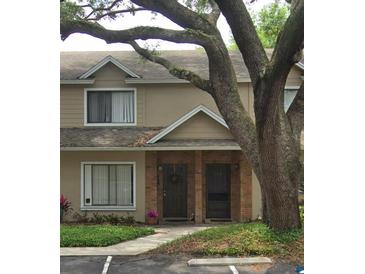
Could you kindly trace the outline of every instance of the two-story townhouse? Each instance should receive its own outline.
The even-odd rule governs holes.
[[[261,199],[260,186],[249,163],[234,140],[210,95],[185,81],[177,79],[170,75],[167,70],[159,65],[141,60],[135,52],[61,52],[61,81],[60,85],[61,117],[61,193],[71,200],[74,210],[89,213],[95,212],[134,215],[137,221],[144,222],[148,210],[157,210],[160,221],[175,220],[193,220],[197,223],[218,220],[242,221],[257,218],[261,213]],[[208,64],[204,51],[166,51],[161,54],[178,65],[196,72],[203,77],[208,77]],[[232,51],[231,55],[237,75],[243,105],[254,118],[252,87],[247,70],[239,52]],[[285,99],[287,108],[302,80],[304,66],[300,63],[292,69],[288,78]]]

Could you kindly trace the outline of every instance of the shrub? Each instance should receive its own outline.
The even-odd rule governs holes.
[[[71,203],[66,197],[65,198],[63,194],[61,194],[60,201],[60,220],[62,223],[64,215],[72,209],[71,207]]]
[[[93,217],[90,220],[90,222],[98,224],[101,224],[105,222],[105,216],[101,215],[100,215],[97,213],[93,213]]]
[[[121,223],[121,218],[113,214],[109,214],[111,215],[105,215],[104,217],[106,222],[107,222],[113,225],[117,225]]]
[[[86,223],[91,222],[91,219],[88,218],[86,212],[84,212],[81,214],[77,212],[75,212],[72,217],[75,222],[80,223]]]
[[[124,218],[124,223],[127,225],[134,225],[136,221],[135,220],[134,216],[128,215]]]

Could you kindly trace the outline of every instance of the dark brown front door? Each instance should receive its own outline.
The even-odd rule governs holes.
[[[187,218],[187,166],[184,164],[164,164],[163,167],[163,218]]]
[[[207,164],[206,167],[206,218],[230,218],[230,164]]]

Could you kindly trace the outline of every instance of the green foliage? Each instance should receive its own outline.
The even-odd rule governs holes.
[[[88,220],[89,223],[98,224],[102,224],[107,223],[113,225],[131,225],[135,224],[135,220],[134,216],[129,215],[125,216],[118,216],[114,214],[105,215],[101,215],[98,213],[93,213],[93,217]]]
[[[277,0],[274,3],[266,5],[256,14],[253,14],[253,20],[259,37],[262,43],[265,48],[274,48],[279,34],[283,28],[284,25],[289,15],[289,8],[287,4],[283,3]]]
[[[124,241],[131,240],[143,236],[153,234],[155,231],[151,228],[143,227],[123,226],[101,225],[61,225],[61,232],[60,239],[61,247],[88,247],[106,246],[118,243]]]
[[[292,250],[292,245],[298,245],[299,250],[303,248],[300,240],[303,236],[303,230],[294,230],[283,232],[277,232],[271,229],[264,224],[259,222],[253,222],[251,223],[245,223],[223,226],[212,228],[189,235],[166,244],[160,247],[156,252],[176,253],[179,252],[204,255],[218,255],[239,256],[262,255],[288,255]]]
[[[210,7],[208,2],[210,1],[206,0],[184,0],[183,2],[189,9],[193,10],[198,13],[203,14],[201,13],[205,13],[209,11],[209,7]]]
[[[284,25],[290,13],[289,5],[284,2],[279,0],[275,0],[275,2],[270,4],[265,5],[260,11],[256,12],[249,9],[250,14],[256,29],[258,35],[265,49],[266,48],[274,48],[279,34],[283,28]],[[232,35],[227,48],[230,50],[234,50],[238,49],[238,48]]]
[[[71,20],[83,18],[85,16],[85,12],[83,8],[80,7],[77,3],[69,1],[65,1],[60,3],[60,17],[61,21],[66,20]]]
[[[85,212],[81,213],[77,212],[74,212],[73,216],[72,214],[72,220],[73,218],[74,222],[79,223],[87,223],[91,220],[87,217],[87,213]]]

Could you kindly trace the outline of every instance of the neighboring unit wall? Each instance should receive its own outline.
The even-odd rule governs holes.
[[[80,213],[81,199],[81,162],[91,162],[106,161],[111,162],[115,161],[136,162],[136,211],[107,211],[103,210],[93,211],[84,211],[91,217],[93,212],[98,212],[101,214],[108,214],[113,213],[119,215],[126,215],[127,213],[135,217],[137,221],[144,222],[145,218],[145,152],[61,152],[60,161],[61,172],[60,177],[61,194],[65,195],[71,202],[73,210]],[[66,218],[70,220],[71,215]]]

